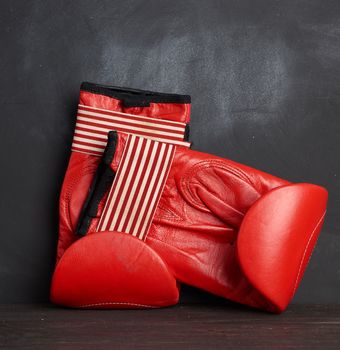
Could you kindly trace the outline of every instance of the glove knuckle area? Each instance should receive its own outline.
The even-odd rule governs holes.
[[[176,280],[166,264],[155,251],[138,239],[130,235],[123,233],[106,231],[89,235],[75,242],[64,254],[58,264],[52,279],[51,294],[51,299],[54,303],[70,307],[97,308],[136,308],[159,307],[172,305],[178,303],[179,292]]]

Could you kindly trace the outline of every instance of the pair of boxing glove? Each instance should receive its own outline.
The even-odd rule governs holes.
[[[327,192],[324,188],[308,183],[294,184],[230,160],[191,150],[188,140],[188,125],[190,118],[190,96],[167,94],[82,83],[71,156],[60,196],[60,222],[57,261],[51,288],[51,299],[53,303],[76,308],[153,308],[173,305],[178,302],[181,282],[243,304],[276,313],[282,312],[291,300],[300,282],[320,232],[326,210]]]

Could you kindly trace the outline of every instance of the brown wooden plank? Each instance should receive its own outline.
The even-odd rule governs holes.
[[[193,304],[155,310],[74,310],[59,308],[49,305],[0,305],[0,349],[148,349],[309,349],[340,349],[340,305],[293,305],[282,315],[272,315],[232,305],[199,305]]]

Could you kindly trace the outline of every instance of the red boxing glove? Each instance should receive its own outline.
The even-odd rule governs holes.
[[[57,263],[64,252],[79,236],[75,234],[81,210],[87,197],[95,190],[103,195],[112,184],[114,173],[102,166],[98,167],[100,163],[107,141],[107,134],[112,129],[149,137],[153,139],[163,141],[169,140],[178,144],[185,143],[187,124],[190,118],[190,96],[184,95],[168,94],[139,90],[105,86],[84,82],[81,86],[78,111],[71,156],[64,180],[60,197],[60,218],[57,257]],[[97,214],[99,203],[94,203],[90,209]],[[106,179],[106,183],[101,182],[100,188],[96,188],[96,183],[103,178]],[[91,188],[92,182],[95,188]]]
[[[107,148],[112,157],[109,167],[116,175],[108,195],[92,196],[90,202],[101,203],[96,216],[92,215],[91,223],[83,226],[89,216],[85,212],[80,223],[90,234],[73,244],[65,253],[56,268],[52,283],[51,296],[53,302],[70,307],[101,308],[161,307],[176,304],[179,296],[179,281],[237,302],[272,312],[280,312],[284,310],[293,296],[300,281],[320,231],[326,210],[327,192],[321,187],[310,184],[293,184],[273,176],[229,160],[191,150],[184,146],[174,146],[170,141],[158,142],[133,135],[111,132]]]

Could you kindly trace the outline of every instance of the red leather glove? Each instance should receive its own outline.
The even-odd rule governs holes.
[[[69,246],[80,237],[76,233],[80,212],[85,200],[94,190],[91,186],[103,178],[107,180],[95,191],[105,194],[112,182],[114,173],[101,165],[98,169],[107,141],[107,135],[109,130],[113,129],[161,140],[169,139],[176,143],[181,144],[185,136],[186,126],[190,117],[190,96],[183,95],[169,94],[99,85],[90,83],[83,83],[80,90],[79,105],[71,156],[64,180],[60,197],[60,213],[59,236],[57,254],[57,262]],[[99,202],[91,207],[92,211],[97,212]],[[108,151],[105,158],[109,158],[112,156]],[[78,227],[78,232],[85,228]]]
[[[179,295],[179,281],[237,302],[272,312],[280,312],[284,310],[293,296],[300,281],[320,231],[326,210],[327,193],[324,188],[310,184],[293,184],[273,176],[229,160],[191,150],[183,146],[174,147],[168,144],[152,144],[144,139],[119,133],[111,133],[108,148],[114,155],[110,168],[115,172],[116,176],[108,196],[104,196],[96,216],[91,222],[86,236],[69,247],[58,264],[52,281],[51,298],[53,302],[66,306],[88,308],[140,308],[168,306],[177,303]]]

